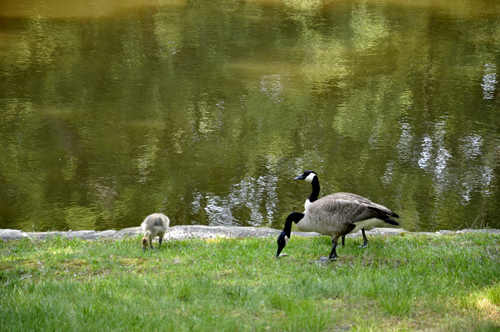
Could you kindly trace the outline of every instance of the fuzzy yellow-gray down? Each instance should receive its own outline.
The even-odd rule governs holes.
[[[157,235],[159,238],[159,250],[161,247],[162,241],[165,234],[169,226],[170,220],[166,215],[159,213],[155,213],[146,217],[141,226],[144,236],[141,241],[144,252],[149,244],[150,248],[153,249],[152,241]]]

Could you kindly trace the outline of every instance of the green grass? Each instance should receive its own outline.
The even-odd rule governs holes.
[[[289,255],[276,260],[276,239],[231,239],[171,241],[164,243],[161,250],[141,252],[140,237],[121,240],[84,241],[55,238],[40,241],[25,240],[0,243],[0,331],[323,331],[500,331],[500,236],[484,234],[463,234],[437,237],[425,236],[370,237],[369,248],[359,249],[362,239],[348,239],[344,248],[338,247],[339,260],[326,264],[317,263],[317,258],[329,254],[331,241],[328,237],[312,238],[292,237],[285,250]]]

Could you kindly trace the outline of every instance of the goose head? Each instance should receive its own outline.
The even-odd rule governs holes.
[[[289,235],[287,235],[283,230],[279,236],[277,241],[278,247],[276,257],[279,257],[280,255],[280,254],[285,247],[290,238]]]
[[[312,184],[312,191],[305,203],[305,209],[307,210],[310,205],[319,198],[318,197],[320,191],[320,187],[319,180],[317,174],[313,171],[308,170],[304,172],[299,176],[293,179],[296,180],[304,180]]]
[[[288,216],[286,220],[284,229],[280,234],[277,241],[278,247],[278,248],[276,256],[278,259],[282,251],[283,250],[290,239],[291,235],[291,226],[293,222],[297,223],[298,222],[304,217],[304,214],[296,212],[294,212],[289,215]]]
[[[311,183],[316,176],[317,178],[317,174],[313,171],[308,170],[308,171],[303,172],[301,175],[293,179],[296,180],[304,180]]]

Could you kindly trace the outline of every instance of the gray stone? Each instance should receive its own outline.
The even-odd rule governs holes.
[[[190,225],[170,227],[165,235],[165,240],[195,238],[214,238],[218,237],[225,238],[257,237],[261,238],[268,237],[276,237],[280,234],[281,230],[263,227],[242,227]],[[59,236],[70,239],[79,238],[79,239],[90,240],[107,238],[114,239],[121,239],[126,237],[142,235],[142,231],[140,227],[132,227],[118,231],[114,230],[98,231],[90,230],[59,232],[61,231],[47,232],[23,232],[18,230],[6,229],[0,229],[0,239],[5,241],[14,240],[19,240],[27,237],[41,240],[55,236]],[[411,235],[428,235],[439,236],[445,234],[480,233],[500,234],[500,230],[494,229],[466,229],[458,231],[451,231],[443,230],[436,232],[409,232],[400,228],[375,228],[366,232],[368,236],[384,236],[397,235],[404,233]],[[292,236],[312,237],[321,235],[313,232],[294,232]],[[348,234],[347,237],[358,237],[362,235],[361,230],[353,234]]]
[[[499,234],[500,232],[500,230],[496,229],[465,229],[457,231],[457,233],[482,233]]]
[[[281,231],[269,228],[248,227],[234,226],[236,227],[222,226],[209,226],[195,225],[193,226],[178,226],[170,227],[165,235],[165,239],[184,239],[193,237],[200,238],[213,238],[217,237],[226,238],[251,237],[260,237],[277,236]]]
[[[26,233],[27,237],[34,239],[38,239],[42,240],[48,238],[58,236],[62,236],[68,232],[28,232]]]
[[[135,236],[139,234],[142,234],[142,230],[141,227],[133,227],[131,228],[126,228],[119,231],[120,235],[124,237],[127,236]]]
[[[26,236],[27,235],[23,232],[18,230],[6,229],[0,229],[0,238],[5,241],[12,240],[19,240]]]
[[[114,238],[117,232],[116,230],[105,230],[107,231],[97,232],[96,231],[95,236],[98,238]]]

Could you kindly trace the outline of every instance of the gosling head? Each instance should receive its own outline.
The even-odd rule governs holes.
[[[142,243],[143,251],[144,253],[145,251],[148,246],[149,242],[147,238],[148,237],[143,237],[141,243]]]
[[[306,171],[299,176],[293,179],[296,180],[304,180],[308,182],[312,182],[315,177],[317,177],[317,174],[313,171],[307,170],[309,171]]]

